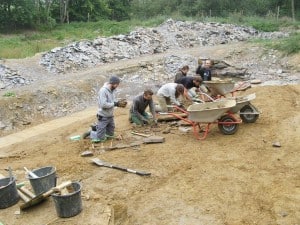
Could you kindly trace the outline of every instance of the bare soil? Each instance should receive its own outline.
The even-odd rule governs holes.
[[[163,144],[144,144],[139,147],[135,147],[106,151],[97,146],[93,149],[89,140],[70,141],[70,136],[81,134],[96,120],[92,112],[68,125],[62,123],[59,129],[48,128],[42,133],[35,133],[34,127],[30,129],[34,136],[0,150],[0,173],[7,173],[4,169],[11,166],[19,182],[26,180],[23,168],[25,166],[31,169],[52,165],[56,167],[59,183],[68,179],[80,181],[82,185],[82,195],[83,211],[75,217],[67,218],[57,218],[53,201],[50,197],[46,202],[25,212],[18,213],[21,200],[15,205],[0,211],[0,220],[4,225],[79,224],[100,225],[104,224],[141,225],[171,225],[208,224],[215,225],[268,224],[293,225],[300,224],[300,158],[299,154],[300,144],[300,85],[254,87],[238,94],[245,95],[256,92],[256,99],[252,102],[261,112],[258,121],[248,124],[242,123],[235,135],[224,135],[218,129],[217,125],[212,125],[206,139],[201,141],[196,139],[192,132],[184,133],[167,123],[161,123],[158,128],[133,128],[128,119],[128,106],[124,109],[115,109],[116,135],[122,135],[123,140],[115,140],[112,145],[127,144],[142,138],[131,134],[132,130],[166,137]],[[151,176],[145,177],[108,168],[95,166],[91,162],[91,157],[81,157],[80,154],[86,150],[93,150],[94,156],[117,165],[144,171],[151,172]],[[273,142],[279,142],[282,147],[274,147]],[[103,145],[107,148],[112,143],[108,141]],[[163,133],[167,128],[171,128],[170,133]],[[6,141],[4,136],[0,141]]]

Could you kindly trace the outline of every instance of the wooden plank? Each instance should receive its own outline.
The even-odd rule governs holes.
[[[168,114],[157,114],[157,120],[158,122],[167,121],[180,120],[180,119],[172,115]],[[188,114],[184,113],[175,112],[173,113],[183,118],[185,118],[188,116],[186,115]]]
[[[165,142],[165,138],[160,136],[151,136],[147,138],[144,138],[144,142],[145,144],[156,143],[161,143]]]

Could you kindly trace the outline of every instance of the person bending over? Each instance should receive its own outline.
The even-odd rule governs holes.
[[[187,75],[187,74],[189,70],[189,66],[187,65],[183,66],[176,74],[174,79],[174,83],[176,83],[176,81],[182,77],[188,76]]]
[[[165,84],[158,90],[157,95],[158,102],[160,107],[158,111],[167,112],[168,112],[168,106],[172,104],[174,104],[180,107],[184,107],[183,106],[178,100],[180,96],[183,96],[184,92],[184,87],[182,84],[172,83],[169,83]]]
[[[201,84],[202,80],[203,79],[199,76],[193,76],[195,77],[189,76],[185,76],[187,77],[183,77],[176,81],[176,83],[181,84],[184,86],[187,91],[185,94],[187,99],[192,100],[193,98],[197,98],[198,96],[197,92],[199,92],[199,88]]]

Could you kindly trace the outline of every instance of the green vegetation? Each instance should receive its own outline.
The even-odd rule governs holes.
[[[13,92],[7,92],[2,96],[7,97],[14,97],[17,95]]]
[[[271,43],[266,43],[266,46],[271,48],[276,49],[288,55],[298,53],[300,52],[300,33],[296,33],[298,34],[294,34],[287,38],[279,40],[274,41]]]
[[[205,18],[205,21],[216,22],[224,23],[235,24],[253,27],[259,31],[270,32],[278,31],[282,28],[290,27],[294,29],[299,29],[300,27],[300,21],[294,22],[290,19],[292,18],[286,18],[288,17],[278,19],[278,20],[274,17],[268,16],[270,17],[254,17],[250,16],[248,17],[244,16],[239,13],[235,13],[233,14],[232,14],[228,17],[217,17]]]
[[[25,0],[20,1],[14,0],[2,0],[0,4],[0,58],[21,58],[31,56],[39,52],[47,51],[58,46],[64,46],[71,42],[86,39],[93,39],[99,36],[108,36],[127,33],[139,26],[155,26],[170,18],[185,20],[208,21],[237,24],[247,26],[251,26],[260,31],[277,31],[283,27],[292,26],[299,30],[300,6],[300,1],[290,0],[286,1],[270,0],[251,0],[239,1],[231,0],[221,1],[213,0],[209,1],[205,0],[105,0],[55,0],[47,1]]]

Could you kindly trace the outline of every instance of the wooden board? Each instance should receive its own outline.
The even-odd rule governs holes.
[[[178,118],[172,115],[166,114],[168,115],[164,115],[159,114],[155,115],[157,116],[157,120],[160,122],[164,121],[168,121],[179,120]],[[183,113],[175,112],[173,113],[181,117],[186,118],[187,116],[187,114]]]

